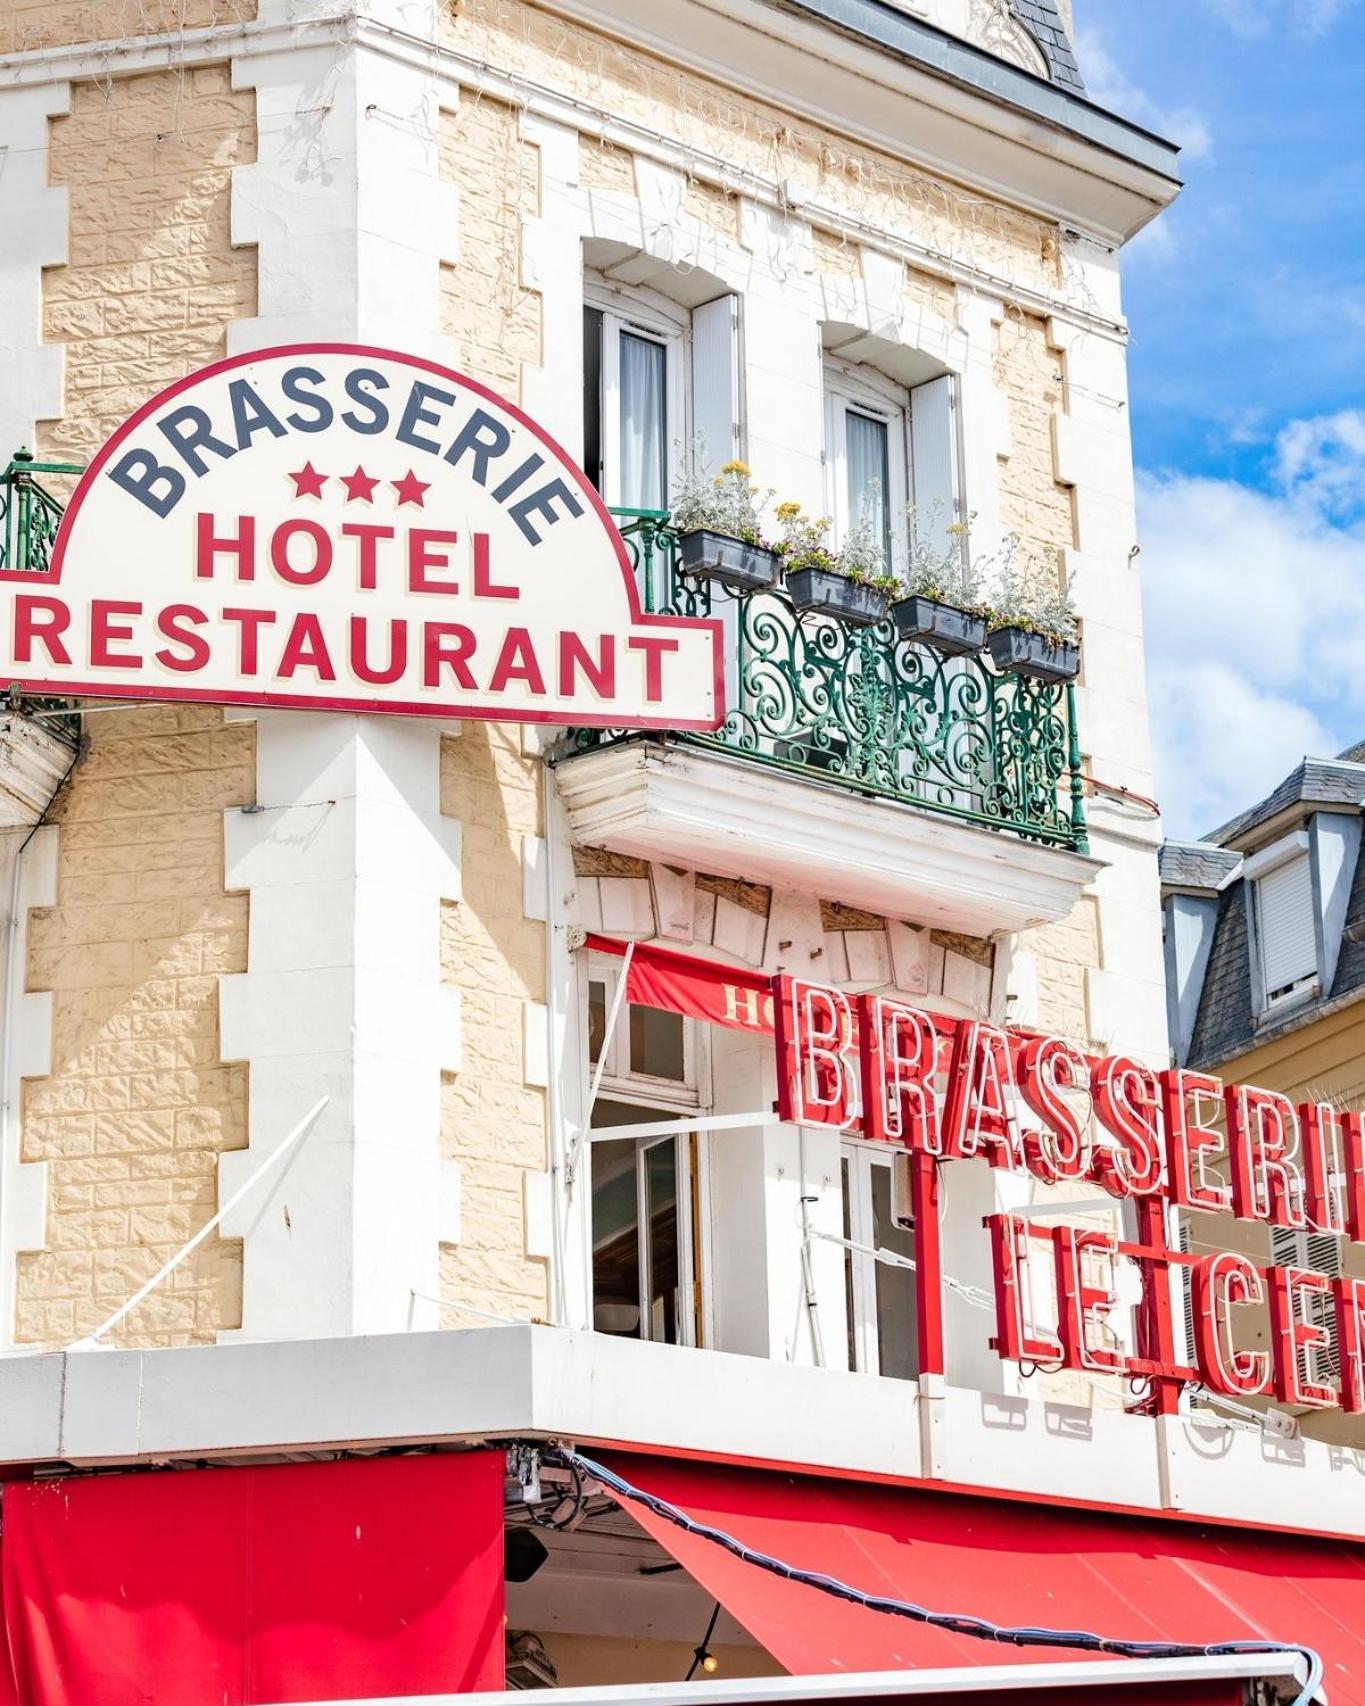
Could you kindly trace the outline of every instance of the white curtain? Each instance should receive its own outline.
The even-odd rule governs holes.
[[[866,503],[870,508],[876,534],[882,541],[889,561],[890,537],[888,510],[889,461],[887,423],[849,409],[846,413],[846,458],[848,475],[849,527],[856,525]]]
[[[620,504],[630,508],[663,510],[667,507],[666,450],[667,446],[666,355],[665,345],[622,331],[619,340],[619,364],[621,412],[621,457]]]

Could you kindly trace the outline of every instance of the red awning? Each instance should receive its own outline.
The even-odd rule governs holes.
[[[630,949],[626,996],[633,1004],[675,1012],[711,1023],[751,1031],[773,1034],[772,980],[764,975],[718,964],[693,955],[648,944],[635,944],[591,933],[585,941],[588,949],[621,957]]]
[[[253,1703],[463,1692],[502,1686],[503,1671],[502,1453],[478,1452],[278,1466],[117,1474],[5,1485],[3,1496],[4,1624],[11,1676],[0,1683],[0,1697],[32,1706],[128,1706],[154,1700],[176,1706],[248,1706]]]
[[[1117,1638],[1205,1644],[1245,1638],[1313,1648],[1322,1656],[1330,1706],[1365,1706],[1365,1547],[1158,1518],[1146,1519],[922,1489],[892,1488],[739,1468],[614,1455],[602,1459],[621,1477],[766,1554],[874,1594],[1007,1624],[1084,1630]],[[1020,1661],[1056,1663],[1066,1651],[1006,1648],[866,1609],[761,1570],[631,1501],[623,1507],[790,1672],[799,1674],[981,1665]]]

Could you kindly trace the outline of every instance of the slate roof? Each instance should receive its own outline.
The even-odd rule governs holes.
[[[1056,0],[1009,0],[1010,10],[1014,17],[1038,44],[1047,62],[1051,82],[1084,95],[1085,85],[1065,25]]]
[[[1334,760],[1305,758],[1269,795],[1198,843],[1166,843],[1159,854],[1163,887],[1216,889],[1241,857],[1227,844],[1245,839],[1257,827],[1293,807],[1365,806],[1365,741],[1349,747]],[[1268,1028],[1253,1021],[1246,881],[1238,876],[1219,895],[1217,920],[1186,1063],[1194,1069],[1213,1069],[1265,1039]],[[1341,944],[1332,987],[1317,999],[1285,1013],[1284,1027],[1295,1028],[1311,1021],[1324,1007],[1365,990],[1365,941],[1353,942],[1347,934]],[[1365,854],[1357,859],[1346,916],[1347,928],[1365,922]]]
[[[1163,887],[1217,890],[1240,864],[1240,855],[1230,850],[1204,843],[1168,842],[1163,843],[1159,853],[1159,875]]]
[[[1219,915],[1186,1064],[1195,1069],[1212,1069],[1265,1039],[1267,1026],[1256,1027],[1253,1019],[1245,880],[1237,879],[1220,896]],[[1297,1007],[1285,1015],[1285,1025],[1294,1029],[1310,1021],[1327,1005],[1365,989],[1365,943],[1343,937],[1332,988],[1316,1000]],[[1365,917],[1365,855],[1357,860],[1347,912],[1348,925]]]
[[[1208,842],[1224,846],[1240,838],[1289,807],[1300,804],[1329,805],[1359,805],[1365,802],[1365,761],[1345,755],[1340,758],[1328,760],[1306,758],[1271,794],[1205,838]],[[1346,749],[1348,753],[1365,753],[1363,746]]]

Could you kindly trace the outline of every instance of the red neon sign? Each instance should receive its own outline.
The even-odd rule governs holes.
[[[979,1022],[944,1020],[885,996],[854,996],[786,975],[773,982],[781,1118],[837,1126],[908,1151],[915,1221],[934,1248],[918,1252],[920,1347],[926,1372],[942,1372],[934,1180],[940,1162],[974,1158],[1051,1183],[1088,1178],[1116,1199],[1135,1199],[1140,1242],[1008,1214],[989,1217],[997,1306],[996,1350],[1007,1359],[1124,1375],[1151,1383],[1158,1409],[1171,1410],[1181,1384],[1196,1381],[1234,1397],[1273,1393],[1281,1403],[1365,1412],[1365,1283],[1292,1268],[1259,1267],[1237,1252],[1181,1253],[1167,1244],[1165,1204],[1365,1241],[1365,1119],[1182,1069],[1156,1072],[1122,1055],[1091,1059],[1062,1038],[1019,1035]],[[1187,1269],[1194,1322],[1189,1364],[1176,1360],[1170,1274]],[[1122,1344],[1118,1274],[1129,1263],[1141,1283],[1131,1349]],[[1036,1274],[1055,1295],[1056,1326],[1040,1325],[1031,1294]],[[1244,1321],[1269,1321],[1269,1349],[1246,1346]],[[1333,1348],[1341,1373],[1336,1387],[1321,1372]]]

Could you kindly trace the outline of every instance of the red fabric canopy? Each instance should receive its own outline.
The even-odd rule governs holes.
[[[634,944],[627,973],[626,998],[634,1004],[674,1012],[720,1025],[772,1035],[774,1028],[771,978],[711,962],[700,957],[652,945]],[[590,933],[585,945],[592,950],[623,957],[629,943]]]
[[[953,1494],[613,1454],[603,1459],[621,1477],[769,1555],[867,1591],[1000,1623],[1086,1630],[1113,1637],[1204,1644],[1244,1638],[1311,1646],[1322,1656],[1331,1706],[1365,1704],[1365,1547],[1156,1518],[1148,1519]],[[770,1574],[629,1501],[623,1507],[792,1674],[1057,1661],[1090,1656],[1056,1649],[1017,1649],[948,1633],[858,1606]]]
[[[4,1490],[3,1587],[10,1662],[9,1700],[27,1706],[138,1706],[152,1700],[178,1706],[215,1706],[496,1689],[503,1679],[502,1454],[478,1452],[252,1468],[120,1474],[7,1485]]]

